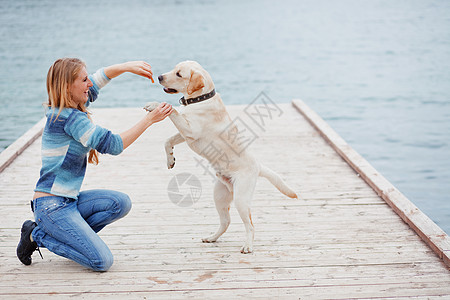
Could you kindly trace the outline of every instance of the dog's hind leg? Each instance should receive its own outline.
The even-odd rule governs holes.
[[[231,178],[223,175],[219,172],[217,172],[216,175],[217,179],[226,186],[229,191],[232,192],[233,190],[233,186],[231,180]]]
[[[246,239],[244,244],[240,251],[245,254],[253,252],[254,230],[254,226],[252,222],[250,206],[251,201],[256,184],[257,177],[255,173],[255,175],[248,175],[244,177],[236,178],[235,179],[233,187],[234,187],[234,197],[235,205],[244,224],[246,231]]]
[[[215,234],[201,240],[204,242],[215,242],[227,229],[230,223],[230,215],[229,211],[230,209],[230,205],[233,199],[233,193],[218,179],[215,184],[214,191],[214,195],[215,205],[220,218],[220,226],[218,230]]]
[[[172,169],[174,167],[175,163],[175,158],[173,154],[173,150],[174,146],[181,143],[185,141],[185,139],[180,135],[182,134],[178,133],[166,140],[165,144],[165,148],[167,159],[167,165],[168,169]]]

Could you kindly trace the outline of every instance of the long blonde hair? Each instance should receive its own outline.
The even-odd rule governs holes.
[[[71,96],[71,89],[72,85],[82,69],[86,67],[85,63],[81,60],[77,58],[62,58],[55,61],[48,71],[47,78],[48,106],[53,109],[60,108],[56,117],[56,120],[64,108],[74,108],[87,113],[90,120],[91,119],[90,114],[85,106],[86,105],[81,105],[74,102]],[[94,148],[89,151],[88,163],[98,164],[99,160],[98,157],[98,153]]]

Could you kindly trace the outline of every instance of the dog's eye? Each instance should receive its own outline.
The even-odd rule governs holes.
[[[176,75],[177,76],[181,78],[182,76],[181,77],[180,72],[177,72]]]

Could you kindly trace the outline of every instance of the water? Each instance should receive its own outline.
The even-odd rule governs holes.
[[[43,116],[41,103],[46,101],[45,79],[48,68],[59,57],[76,56],[86,61],[90,73],[105,65],[131,60],[145,60],[151,63],[155,74],[160,74],[169,70],[179,61],[190,59],[199,61],[212,75],[218,90],[227,104],[249,104],[262,90],[276,102],[289,102],[294,98],[302,99],[315,110],[354,148],[444,230],[450,232],[450,1],[405,0],[337,1],[330,0],[286,1],[144,1],[80,0],[75,2],[43,0],[15,1],[0,0],[0,151],[9,145]],[[128,74],[116,79],[102,91],[96,107],[141,106],[149,101],[162,100],[176,104],[178,97],[165,94],[160,87],[134,75]]]

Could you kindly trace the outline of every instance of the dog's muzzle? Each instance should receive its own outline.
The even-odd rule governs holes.
[[[167,93],[171,94],[178,93],[178,91],[176,89],[164,87],[163,90]],[[164,80],[164,76],[163,75],[159,75],[158,78],[160,84],[162,84],[163,80]]]
[[[163,90],[167,93],[172,94],[177,93],[179,92],[175,89],[164,87],[164,88]]]

